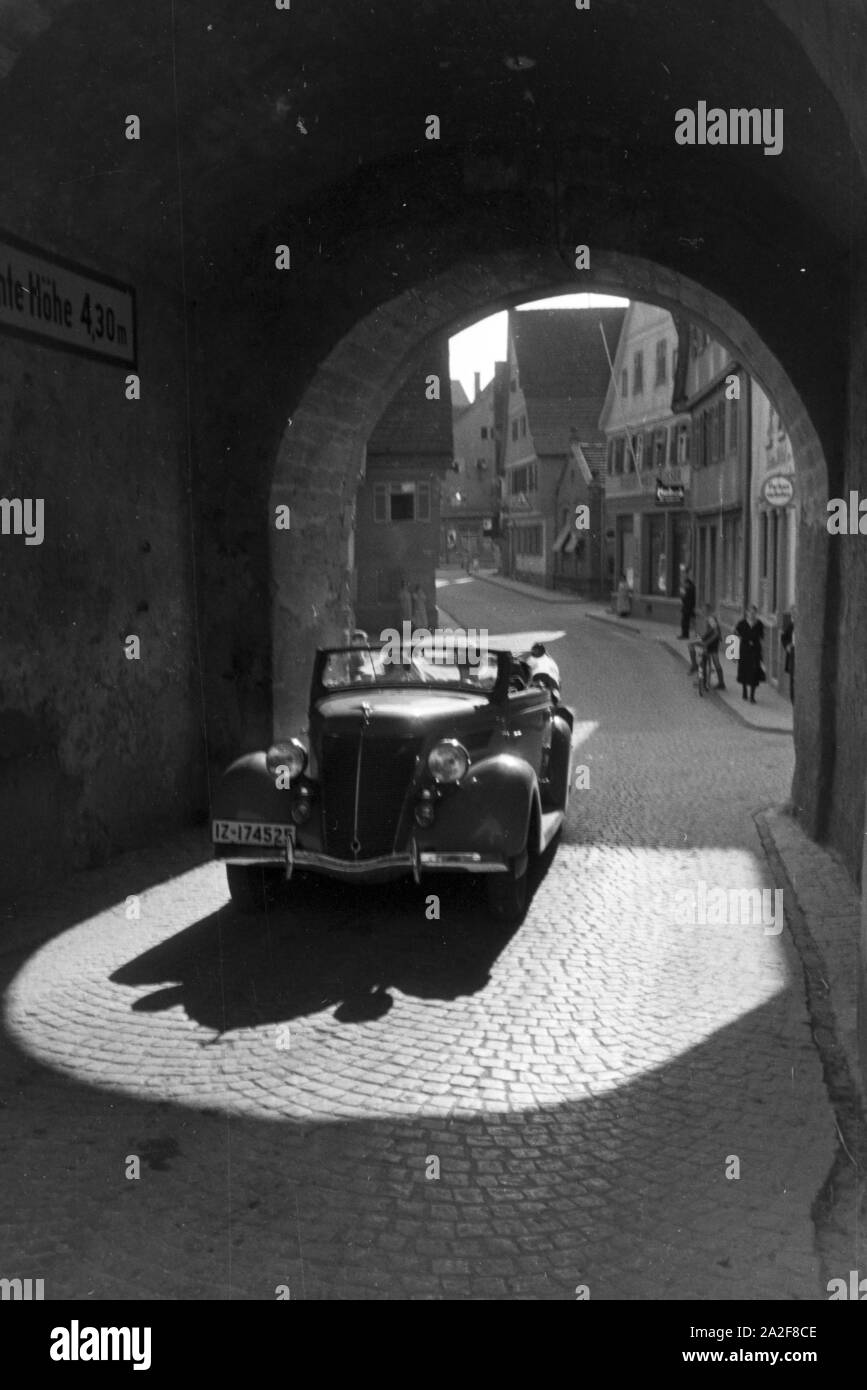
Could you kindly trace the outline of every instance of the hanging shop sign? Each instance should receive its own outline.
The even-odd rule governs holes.
[[[775,507],[785,507],[792,501],[794,494],[794,481],[792,475],[785,473],[777,473],[766,476],[761,487],[761,497],[769,505]]]
[[[136,327],[135,292],[132,287],[30,245],[6,233],[0,232],[0,331],[123,366],[136,366]]]
[[[675,484],[666,484],[657,478],[656,489],[656,506],[683,506],[685,497],[685,489],[683,485]]]

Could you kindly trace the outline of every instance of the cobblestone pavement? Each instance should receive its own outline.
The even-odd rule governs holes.
[[[758,925],[675,925],[674,893],[773,886],[753,816],[787,798],[793,757],[789,740],[740,727],[707,701],[661,647],[509,591],[467,582],[440,589],[441,604],[469,626],[566,632],[551,644],[576,715],[590,787],[576,792],[561,845],[540,870],[527,920],[509,937],[484,924],[480,885],[456,881],[356,890],[322,882],[292,886],[290,899],[260,920],[237,915],[200,831],[31,896],[3,928],[4,1040],[0,1054],[1,1277],[44,1277],[47,1297],[268,1299],[288,1283],[293,1298],[573,1298],[582,1284],[593,1299],[823,1299],[829,1273],[811,1214],[840,1150],[805,1000],[803,970],[788,933]],[[425,920],[425,892],[441,894],[441,920]],[[142,1175],[126,1178],[135,1154]]]

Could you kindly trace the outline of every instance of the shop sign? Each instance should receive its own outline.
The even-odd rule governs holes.
[[[761,487],[761,494],[762,500],[772,507],[785,507],[792,501],[794,494],[794,483],[792,475],[787,473],[776,473],[765,477]]]
[[[658,479],[656,486],[656,506],[683,506],[685,497],[685,490],[683,485],[675,484],[666,484]]]

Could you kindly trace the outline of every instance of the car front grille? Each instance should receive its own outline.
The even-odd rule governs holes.
[[[323,738],[321,775],[322,785],[322,834],[326,853],[342,859],[367,859],[390,853],[393,849],[402,810],[410,785],[420,744],[416,739],[379,738],[366,734],[326,734]],[[354,854],[356,775],[359,756],[361,760],[357,834],[360,847]]]

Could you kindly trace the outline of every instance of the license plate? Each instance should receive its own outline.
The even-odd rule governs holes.
[[[268,824],[236,821],[216,820],[212,822],[212,838],[215,843],[225,844],[281,847],[294,837],[294,825]]]

